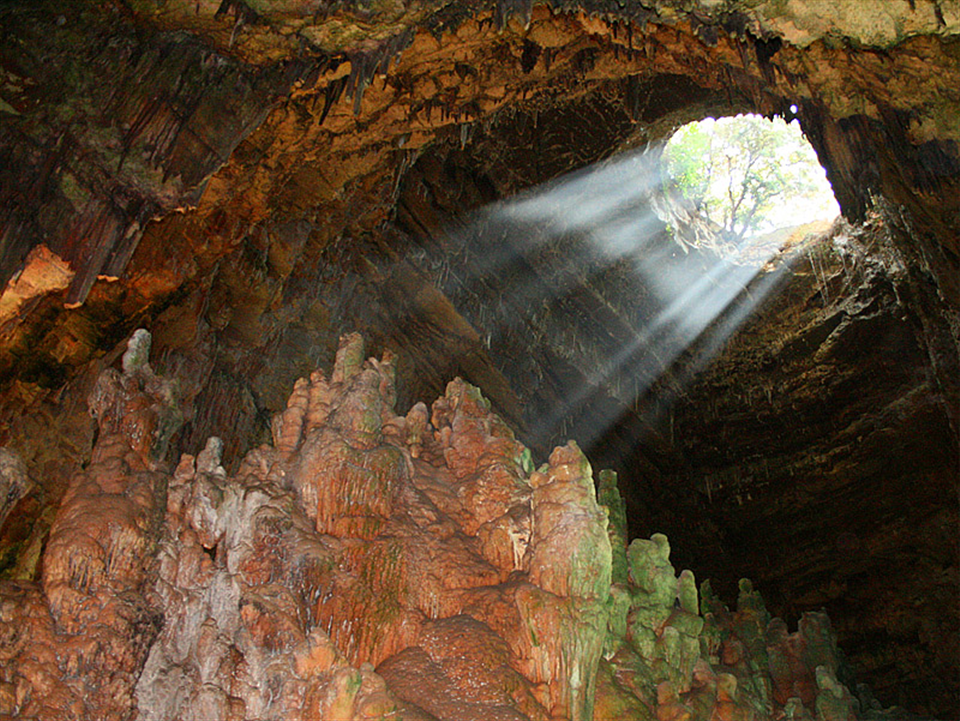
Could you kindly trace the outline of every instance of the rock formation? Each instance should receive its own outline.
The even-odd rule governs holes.
[[[0,3],[0,446],[0,576],[4,583],[3,708],[45,715],[119,712],[133,705],[162,718],[165,683],[183,691],[184,714],[265,712],[314,687],[311,704],[342,715],[382,703],[443,717],[496,706],[526,715],[586,713],[590,699],[642,713],[740,713],[767,700],[788,715],[844,713],[843,666],[817,674],[801,647],[825,645],[770,629],[782,651],[768,651],[769,687],[746,672],[761,651],[742,637],[724,647],[712,629],[748,612],[695,614],[689,576],[677,580],[680,614],[663,605],[673,583],[661,541],[621,553],[631,539],[672,538],[674,562],[696,569],[729,604],[747,574],[791,626],[826,607],[857,679],[869,680],[884,703],[946,720],[960,717],[958,571],[960,219],[960,10],[949,0],[650,0],[450,1],[120,0],[105,2]],[[631,149],[655,158],[657,144],[686,120],[748,111],[797,119],[820,157],[846,219],[825,243],[798,244],[775,300],[727,343],[695,345],[645,394],[630,373],[597,370],[637,339],[658,306],[628,261],[602,268],[585,257],[582,236],[542,245],[462,231],[476,210]],[[250,547],[281,551],[291,531],[278,520],[233,529],[232,519],[286,515],[306,541],[304,553],[252,562]],[[488,458],[473,448],[482,405],[458,376],[479,389],[516,437],[491,420]],[[342,334],[360,330],[383,364],[369,366],[353,344],[329,378],[311,374],[334,363]],[[287,598],[291,573],[336,587],[335,603]],[[612,523],[601,533],[590,478],[569,438],[611,475],[596,477]],[[445,654],[462,640],[504,674],[471,686],[479,670]],[[259,600],[230,613],[213,603],[227,574]],[[174,638],[162,620],[179,612],[208,625]],[[605,538],[611,549],[610,569],[582,565]],[[382,617],[408,619],[381,637],[369,605]],[[164,463],[184,454],[197,457],[174,474]],[[650,222],[643,239],[665,236],[663,223]],[[693,659],[695,637],[712,671]],[[657,255],[655,277],[676,261]],[[105,669],[88,687],[82,673]]]
[[[212,437],[197,456],[183,455],[171,473],[158,463],[179,415],[174,387],[146,362],[151,337],[138,330],[122,359],[123,371],[104,370],[88,403],[100,429],[90,466],[74,478],[58,509],[42,558],[42,582],[1,582],[3,634],[0,645],[0,713],[16,718],[69,719],[413,719],[654,719],[813,719],[841,721],[868,717],[836,676],[838,660],[829,622],[822,614],[805,615],[796,634],[771,617],[747,580],[742,581],[737,611],[732,614],[704,588],[702,602],[690,571],[675,575],[665,535],[622,545],[624,529],[608,529],[609,518],[623,525],[614,478],[604,476],[604,507],[598,504],[590,465],[574,442],[556,449],[540,469],[476,388],[457,378],[428,413],[422,404],[396,415],[393,360],[367,360],[358,334],[343,338],[329,380],[320,369],[297,382],[286,408],[273,422],[273,442],[251,450],[232,475],[221,466],[222,440]],[[7,464],[22,474],[22,461]]]

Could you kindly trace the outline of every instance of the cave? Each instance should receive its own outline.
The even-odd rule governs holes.
[[[728,721],[960,718],[960,360],[960,8],[945,0],[629,0],[367,2],[363,0],[115,0],[105,3],[0,4],[0,719],[446,719]],[[663,277],[719,267],[711,252],[673,245],[650,192],[630,195],[630,231],[643,245],[603,253],[588,222],[572,230],[557,220],[633,180],[621,174],[624,162],[655,169],[661,144],[685,122],[743,113],[797,120],[825,169],[843,217],[781,238],[776,256],[729,287],[730,268],[711,276],[726,300],[669,353],[644,329],[671,301],[656,290]],[[508,219],[552,190],[560,195],[523,222]],[[701,318],[697,298],[678,315]]]

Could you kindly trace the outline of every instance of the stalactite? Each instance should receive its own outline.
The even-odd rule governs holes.
[[[502,30],[513,16],[517,15],[524,27],[528,27],[532,16],[533,0],[496,0],[494,11],[495,26],[497,30]]]
[[[721,25],[728,34],[741,40],[746,39],[751,25],[750,18],[744,13],[738,10],[726,12],[721,14]]]
[[[318,119],[318,124],[322,125],[333,105],[338,101],[345,91],[349,80],[349,76],[345,76],[338,79],[331,81],[325,88],[323,92],[324,100],[323,108]]]
[[[126,227],[122,234],[114,244],[103,265],[101,274],[111,278],[118,278],[122,275],[135,252],[141,239],[143,230],[147,224],[157,213],[159,209],[157,204],[149,201],[141,202],[131,198],[130,203],[125,212],[127,221]]]
[[[321,52],[317,58],[308,65],[305,73],[301,75],[300,79],[301,83],[301,89],[307,91],[314,89],[321,75],[331,70],[335,70],[339,62],[333,58],[334,56]]]
[[[221,0],[221,3],[215,13],[215,17],[222,17],[226,15],[233,14],[241,25],[246,24],[257,24],[261,20],[260,15],[243,0]]]
[[[357,116],[360,112],[363,95],[367,85],[374,74],[377,63],[374,53],[357,53],[350,56],[351,70],[347,79],[346,90],[346,95],[353,98],[353,113]]]
[[[375,74],[387,74],[391,62],[396,62],[404,50],[412,43],[414,36],[413,28],[408,28],[382,42],[373,50],[355,53],[347,55],[351,64],[351,68],[346,87],[346,95],[354,99],[353,111],[355,115],[360,113],[363,95],[366,88]]]

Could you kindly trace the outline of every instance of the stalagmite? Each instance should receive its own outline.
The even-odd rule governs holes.
[[[534,471],[527,452],[476,389],[460,380],[452,381],[427,422],[422,406],[401,417],[394,412],[393,371],[390,362],[365,361],[360,337],[344,337],[329,384],[320,372],[297,384],[277,426],[276,445],[251,450],[233,476],[221,466],[222,440],[212,437],[197,457],[183,456],[172,473],[154,453],[178,413],[169,405],[174,394],[144,356],[150,338],[135,334],[120,372],[106,369],[89,401],[102,428],[90,467],[75,479],[57,515],[43,558],[42,583],[1,583],[0,713],[49,719],[136,718],[145,721],[256,719],[406,719],[535,721],[631,718],[684,719],[769,719],[810,708],[829,721],[848,721],[856,715],[849,691],[836,679],[836,651],[825,619],[809,616],[795,635],[767,615],[755,591],[744,581],[738,611],[732,615],[705,590],[702,615],[691,573],[674,576],[668,540],[660,534],[630,544],[628,576],[613,584],[611,542],[607,507],[598,504],[590,465],[575,443],[556,449],[547,463]],[[607,474],[602,499],[616,501]]]

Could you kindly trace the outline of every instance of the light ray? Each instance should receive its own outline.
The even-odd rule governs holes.
[[[474,249],[476,261],[466,268],[456,293],[496,298],[499,311],[483,332],[495,340],[507,333],[542,331],[543,315],[565,304],[577,305],[573,293],[608,282],[608,271],[615,266],[632,274],[623,288],[601,288],[597,293],[607,325],[582,330],[584,319],[570,320],[572,338],[585,337],[586,349],[580,348],[579,362],[595,356],[595,366],[586,370],[587,382],[561,389],[564,401],[532,423],[528,431],[534,441],[564,441],[557,435],[593,404],[616,397],[618,404],[603,403],[624,411],[631,402],[645,395],[666,371],[685,384],[700,370],[775,286],[786,265],[773,272],[761,270],[778,250],[741,249],[740,257],[724,258],[710,252],[689,251],[673,241],[655,210],[660,186],[659,151],[622,156],[485,208],[455,233],[455,246]],[[598,418],[592,412],[592,427],[576,427],[577,440],[586,446],[604,434],[618,418]],[[643,303],[606,301],[631,292],[643,297]],[[744,261],[748,250],[760,256]],[[693,359],[677,368],[685,354]],[[619,388],[624,381],[629,390],[626,394]]]

